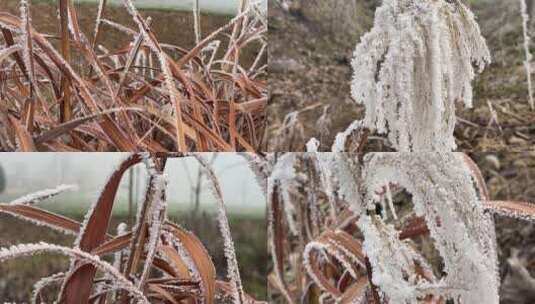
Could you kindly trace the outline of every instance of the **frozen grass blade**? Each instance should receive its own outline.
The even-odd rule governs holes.
[[[532,55],[530,52],[530,42],[531,40],[528,31],[529,17],[525,0],[520,0],[520,8],[522,20],[523,36],[523,45],[526,59],[525,57],[524,65],[526,72],[528,87],[528,101],[530,106],[533,111],[534,109],[534,105],[532,84],[531,73],[531,65]]]
[[[10,202],[11,205],[30,204],[34,204],[46,199],[53,197],[62,193],[66,191],[74,191],[78,190],[78,185],[60,185],[55,188],[51,189],[43,190],[27,195],[18,198]]]
[[[221,190],[216,176],[210,164],[200,154],[192,154],[206,172],[206,173],[213,195],[217,202],[218,215],[217,217],[221,233],[224,241],[225,251],[225,256],[227,260],[228,276],[233,285],[234,290],[233,295],[234,303],[237,304],[245,303],[245,298],[235,251],[235,249],[230,230],[229,222],[226,213],[226,207],[223,198],[223,194]]]
[[[102,244],[105,238],[111,215],[112,208],[119,184],[123,175],[128,169],[142,160],[142,157],[138,154],[134,154],[126,159],[113,174],[108,181],[97,202],[90,209],[84,222],[80,235],[76,242],[76,247],[83,251],[89,252]],[[85,303],[89,297],[90,288],[94,276],[96,272],[94,265],[81,265],[75,261],[71,273],[65,283],[63,290],[62,299],[70,303]]]
[[[70,43],[69,38],[69,28],[68,30],[69,18],[68,9],[70,0],[59,0],[60,27],[61,33],[61,52],[65,62],[70,63],[71,59]],[[63,75],[61,79],[61,86],[63,89],[63,94],[60,107],[61,109],[60,122],[63,123],[69,121],[72,117],[71,90],[71,78],[67,75]]]
[[[77,248],[73,249],[68,247],[60,246],[42,242],[35,244],[27,244],[17,245],[7,248],[0,248],[0,261],[8,260],[25,256],[30,256],[39,253],[48,252],[57,253],[69,256],[73,258],[82,260],[92,265],[102,271],[109,274],[118,281],[117,286],[124,289],[133,295],[143,303],[150,303],[141,290],[137,289],[132,283],[116,270],[113,266],[102,260],[98,257],[90,254]]]

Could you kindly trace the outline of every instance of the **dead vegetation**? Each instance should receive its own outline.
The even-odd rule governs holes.
[[[57,301],[64,303],[251,303],[257,302],[243,290],[225,207],[218,181],[209,164],[202,155],[190,154],[161,155],[133,154],[126,158],[108,180],[98,199],[92,206],[81,223],[34,206],[41,200],[59,194],[63,189],[53,189],[28,195],[9,203],[0,204],[0,212],[71,235],[76,235],[73,247],[46,243],[19,244],[0,249],[0,261],[43,253],[53,253],[68,256],[71,261],[69,269],[42,279],[34,285],[33,303]],[[217,280],[215,267],[209,254],[199,239],[192,233],[168,220],[165,189],[167,181],[163,172],[168,157],[194,157],[205,171],[213,194],[218,202],[218,224],[224,244],[224,250],[227,266],[227,280]],[[117,234],[110,233],[109,229],[115,197],[122,177],[128,169],[139,163],[144,163],[149,174],[143,203],[139,205],[135,221],[131,227],[121,223],[117,228]],[[59,289],[56,296],[53,291]]]
[[[256,151],[263,140],[264,124],[264,109],[267,101],[265,36],[267,29],[264,13],[256,2],[242,0],[237,15],[225,26],[201,37],[199,11],[194,11],[196,18],[193,30],[198,41],[194,47],[189,49],[159,41],[151,28],[151,19],[143,17],[129,0],[122,1],[137,26],[133,28],[106,19],[106,0],[100,1],[93,34],[87,35],[80,30],[77,10],[70,0],[58,1],[60,33],[40,33],[33,26],[31,16],[33,12],[29,1],[22,0],[20,17],[0,11],[0,22],[3,38],[0,50],[0,149],[4,151],[207,151]],[[106,33],[104,27],[129,37],[129,44],[107,49],[98,43]],[[242,54],[247,51],[255,55],[254,61],[246,65]]]
[[[504,239],[502,231],[498,250],[492,213],[516,218],[527,228],[526,221],[535,219],[534,204],[514,201],[525,196],[500,194],[492,183],[492,196],[478,167],[468,156],[461,154],[401,153],[371,153],[364,156],[341,153],[287,153],[274,156],[270,163],[271,173],[268,184],[269,226],[269,246],[273,261],[273,268],[269,278],[271,301],[278,303],[391,303],[455,303],[459,301],[495,303],[502,297],[512,303],[523,303],[535,290],[529,286],[533,280],[532,267],[526,259],[532,251],[526,244]],[[494,155],[482,156],[481,163],[489,161],[498,166],[503,165]],[[490,182],[503,184],[503,179],[490,170]],[[506,243],[516,252],[509,257],[501,250],[510,250]],[[512,228],[508,238],[518,235],[518,230]],[[514,174],[525,177],[522,169]],[[521,302],[511,302],[511,298],[518,298]],[[504,218],[500,217],[498,224],[503,225]],[[498,254],[502,263],[498,269]],[[503,285],[499,294],[500,281]]]

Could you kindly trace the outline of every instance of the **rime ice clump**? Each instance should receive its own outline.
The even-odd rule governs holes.
[[[443,260],[445,277],[438,283],[425,283],[403,277],[410,264],[405,257],[410,256],[407,245],[401,241],[392,226],[386,224],[378,216],[362,214],[358,222],[364,236],[364,248],[373,267],[373,280],[393,303],[415,303],[414,299],[424,290],[455,299],[456,303],[499,303],[498,286],[497,259],[494,224],[491,216],[485,212],[475,190],[473,178],[463,159],[463,154],[451,153],[442,154],[436,153],[373,153],[366,158],[364,178],[366,189],[367,205],[373,205],[374,193],[388,182],[398,184],[412,194],[416,216],[424,217],[435,246]]]
[[[376,12],[374,27],[363,37],[361,42],[356,48],[353,61],[354,74],[352,84],[352,95],[355,101],[365,105],[366,115],[362,124],[383,134],[388,133],[388,137],[394,148],[400,151],[448,151],[456,148],[453,133],[456,119],[455,114],[455,102],[462,102],[468,107],[472,107],[472,89],[471,82],[475,76],[475,66],[479,73],[490,61],[490,55],[483,37],[471,11],[459,1],[389,0],[385,0]]]

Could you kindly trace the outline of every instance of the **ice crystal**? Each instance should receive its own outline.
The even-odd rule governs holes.
[[[158,241],[160,238],[160,233],[164,218],[164,216],[167,206],[165,199],[165,191],[167,183],[166,177],[162,174],[155,175],[154,186],[154,193],[153,195],[154,199],[151,205],[151,211],[150,209],[151,219],[149,229],[149,239],[147,245],[147,254],[145,260],[145,264],[138,284],[138,288],[142,288],[142,285],[149,274],[154,257],[156,253],[156,249],[158,245]]]
[[[481,71],[490,61],[490,55],[472,12],[459,1],[387,0],[377,9],[373,29],[364,36],[355,49],[353,62],[354,74],[352,82],[352,95],[355,101],[365,105],[366,113],[363,123],[364,127],[375,129],[382,134],[388,133],[388,138],[394,148],[400,151],[448,151],[456,148],[453,133],[456,119],[455,114],[455,102],[462,102],[468,107],[472,107],[472,89],[471,82],[474,78],[476,70]]]
[[[235,304],[245,303],[245,298],[238,265],[237,260],[234,243],[232,239],[228,218],[226,212],[226,207],[223,198],[223,194],[216,176],[212,169],[210,164],[199,154],[193,154],[205,172],[209,182],[208,185],[215,199],[216,199],[218,212],[217,218],[220,230],[223,238],[224,246],[224,251],[227,262],[228,276],[234,289],[233,296]]]
[[[271,171],[270,165],[268,159],[262,159],[261,157],[254,153],[242,152],[244,153],[239,153],[247,162],[249,167],[255,175],[256,181],[262,191],[264,195],[266,190],[267,185],[267,181]]]
[[[18,204],[34,204],[44,200],[55,196],[66,191],[75,191],[79,190],[78,185],[70,185],[64,184],[56,187],[56,188],[38,191],[18,198],[9,203],[14,205]]]

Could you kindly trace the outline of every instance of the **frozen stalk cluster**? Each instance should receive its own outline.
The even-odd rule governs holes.
[[[424,218],[435,246],[443,260],[445,275],[441,281],[433,282],[418,281],[416,277],[404,277],[416,259],[421,261],[413,252],[408,244],[400,240],[394,227],[385,223],[381,217],[362,215],[357,223],[364,236],[364,249],[368,256],[373,267],[373,282],[382,289],[387,297],[394,303],[415,303],[418,297],[430,292],[456,299],[457,303],[499,303],[498,290],[499,283],[494,224],[491,215],[485,212],[476,191],[473,178],[461,155],[456,153],[438,154],[407,153],[397,154],[384,153],[372,155],[366,159],[363,175],[365,186],[365,205],[371,208],[376,202],[373,194],[387,183],[394,183],[406,189],[412,196],[415,214]]]
[[[533,204],[490,200],[486,186],[476,165],[465,154],[432,152],[368,153],[362,159],[340,152],[336,153],[289,153],[275,155],[267,187],[269,244],[277,286],[282,296],[292,303],[291,288],[294,277],[288,273],[303,271],[307,273],[306,280],[319,288],[321,299],[338,303],[367,303],[364,295],[375,292],[377,299],[374,303],[440,303],[447,300],[453,303],[499,303],[499,280],[496,237],[492,212],[532,220],[535,213]],[[425,242],[433,247],[432,253],[422,249],[420,237],[426,237]],[[410,203],[400,195],[404,191],[410,195]],[[296,251],[301,254],[298,261],[291,255]],[[336,274],[327,274],[326,267]]]
[[[355,101],[364,104],[366,111],[363,126],[375,130],[382,135],[388,133],[388,138],[394,148],[399,151],[449,151],[456,148],[453,132],[456,120],[455,111],[455,102],[461,102],[468,107],[472,107],[472,88],[471,84],[476,72],[480,72],[490,61],[490,54],[473,14],[461,1],[385,0],[377,10],[372,30],[364,36],[355,49],[353,62],[354,74],[352,82],[352,95]]]

